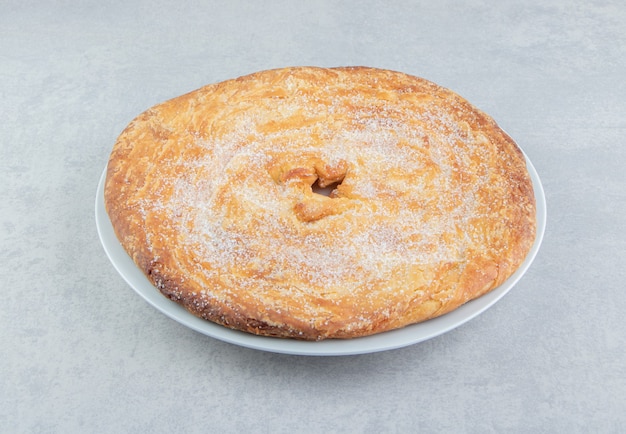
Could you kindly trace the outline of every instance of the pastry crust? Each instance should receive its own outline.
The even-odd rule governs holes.
[[[422,79],[394,71],[360,67],[331,68],[295,67],[260,72],[205,87],[153,107],[134,119],[118,138],[109,161],[105,186],[105,205],[118,239],[137,265],[163,294],[186,307],[191,313],[222,325],[254,334],[312,340],[359,337],[398,328],[442,315],[502,284],[522,263],[534,240],[536,230],[534,193],[523,155],[511,138],[488,116],[451,91]],[[334,188],[329,196],[318,193],[317,186]]]

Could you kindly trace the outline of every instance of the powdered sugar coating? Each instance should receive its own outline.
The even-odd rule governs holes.
[[[520,265],[534,238],[534,198],[520,151],[492,120],[455,94],[426,81],[398,73],[364,68],[354,69],[291,68],[260,73],[205,88],[152,109],[120,136],[109,170],[111,196],[124,197],[126,209],[132,208],[118,234],[134,258],[166,295],[185,304],[192,312],[223,324],[255,333],[316,339],[367,335],[437,316],[497,286]],[[331,198],[316,194],[310,189],[315,180],[340,183]],[[120,188],[120,171],[137,192]],[[133,185],[133,177],[144,180],[144,185]]]

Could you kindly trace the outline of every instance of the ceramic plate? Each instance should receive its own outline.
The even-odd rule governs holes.
[[[443,316],[400,329],[371,336],[346,340],[329,340],[313,342],[257,336],[229,329],[196,317],[188,312],[183,307],[163,296],[148,280],[127,254],[115,236],[111,223],[105,210],[103,188],[106,171],[102,174],[98,187],[95,206],[97,229],[104,249],[113,265],[126,282],[143,298],[154,307],[169,317],[194,330],[219,340],[254,349],[286,354],[323,356],[363,354],[400,348],[427,340],[447,332],[465,323],[480,314],[493,305],[513,287],[529,268],[537,253],[543,238],[546,222],[546,205],[544,192],[538,175],[531,162],[526,158],[528,169],[532,179],[537,205],[537,236],[530,252],[521,267],[506,281],[496,289],[481,297],[469,302],[457,309]]]

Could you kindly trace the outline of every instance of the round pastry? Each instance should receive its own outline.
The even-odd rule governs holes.
[[[456,94],[428,81],[398,72],[362,67],[329,68],[295,67],[260,72],[202,88],[153,107],[134,119],[116,141],[108,166],[105,187],[105,205],[120,243],[157,289],[196,315],[228,327],[260,335],[312,340],[359,337],[398,328],[442,315],[502,284],[521,264],[533,244],[536,230],[534,193],[523,155],[511,138],[489,117]]]

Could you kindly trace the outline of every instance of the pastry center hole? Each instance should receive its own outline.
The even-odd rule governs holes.
[[[322,195],[328,197],[333,197],[334,195],[333,193],[341,183],[341,181],[334,182],[330,184],[324,184],[320,185],[320,179],[318,178],[311,186],[313,193]]]

